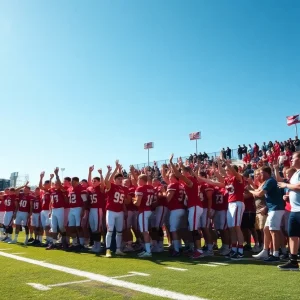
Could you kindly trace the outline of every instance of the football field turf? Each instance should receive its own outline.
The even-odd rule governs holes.
[[[300,299],[299,279],[300,273],[279,271],[274,264],[268,265],[262,262],[254,261],[250,257],[240,261],[234,261],[218,256],[194,261],[185,257],[169,258],[167,250],[164,254],[153,254],[152,259],[138,259],[135,254],[129,254],[124,257],[114,257],[110,259],[90,253],[71,253],[58,250],[47,251],[43,248],[21,245],[11,245],[1,242],[0,247],[1,289],[0,299],[41,299],[45,298],[58,299],[182,299],[206,299],[217,300],[262,298],[267,299]]]

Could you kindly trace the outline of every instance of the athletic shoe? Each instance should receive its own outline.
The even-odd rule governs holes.
[[[126,254],[119,249],[117,249],[115,253],[116,255],[125,256]]]
[[[270,256],[266,259],[264,259],[264,262],[271,262],[271,263],[275,262],[279,262],[280,260],[280,258],[278,257],[276,257],[272,255]]]
[[[244,257],[244,255],[239,252],[237,252],[229,258],[233,259],[231,260],[238,260]]]
[[[203,253],[200,252],[196,250],[195,252],[194,250],[193,256],[192,254],[191,259],[199,259],[204,257]]]
[[[252,255],[253,258],[258,259],[268,259],[269,255],[267,254],[269,253],[263,250],[261,252],[255,255]]]
[[[236,252],[232,250],[229,251],[231,252],[227,253],[229,254],[224,257],[229,258],[230,258],[234,255],[235,255]]]
[[[109,250],[108,248],[106,251],[106,256],[107,258],[111,258],[112,257],[111,252],[110,248]]]
[[[204,257],[209,257],[214,256],[214,252],[211,250],[206,250],[208,251],[204,251],[203,254]]]
[[[7,242],[7,239],[9,239],[8,236],[6,236],[2,238],[1,241],[3,242]]]
[[[48,250],[52,250],[56,249],[56,245],[52,243],[45,249]]]
[[[12,242],[12,239],[8,238],[7,239],[6,238],[4,242],[6,243],[8,243]]]
[[[281,260],[285,260],[289,259],[289,254],[287,253],[285,254],[281,254],[280,257]]]
[[[35,246],[40,246],[41,244],[42,243],[38,240],[34,240],[30,245]]]
[[[169,256],[172,257],[178,257],[182,254],[181,253],[174,250]]]
[[[34,238],[29,238],[28,243],[30,243],[34,242]]]
[[[213,246],[213,250],[217,250],[216,251],[220,249],[218,248],[217,244],[214,244]]]
[[[9,240],[8,244],[17,244],[17,241],[15,239],[10,241]]]
[[[261,247],[256,245],[252,248],[252,252],[257,253],[261,252]]]
[[[137,257],[142,258],[148,258],[152,257],[152,253],[150,253],[145,251],[143,252]]]
[[[282,265],[277,266],[280,270],[287,271],[299,271],[299,266],[298,262],[292,262],[290,259],[288,262]]]
[[[208,248],[205,244],[202,248],[203,251],[207,251],[208,249]]]
[[[218,253],[223,256],[228,256],[230,254],[231,250],[230,248],[226,248],[228,249],[224,248],[223,250]]]

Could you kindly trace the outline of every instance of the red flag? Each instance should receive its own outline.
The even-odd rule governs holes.
[[[298,115],[288,116],[287,119],[287,125],[290,126],[295,124],[300,123],[299,114]]]
[[[201,132],[193,132],[195,133],[190,133],[189,136],[190,140],[196,140],[201,138],[200,133]]]
[[[149,149],[154,148],[154,143],[152,142],[148,142],[150,143],[145,143],[144,145],[144,149]]]

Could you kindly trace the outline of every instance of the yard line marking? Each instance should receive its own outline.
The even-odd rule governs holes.
[[[197,264],[197,265],[211,267],[219,267],[217,265],[209,264]]]
[[[209,263],[215,265],[227,266],[230,264],[225,263],[213,262]]]
[[[128,275],[124,275],[112,277],[110,277],[114,279],[123,278],[137,276],[137,275],[140,276],[150,276],[150,274],[135,272],[127,272],[131,274]]]
[[[84,280],[80,281],[76,281],[70,282],[61,283],[57,284],[47,285],[47,287],[55,287],[69,285],[73,284],[90,282],[93,280]]]
[[[50,290],[50,288],[44,285],[35,283],[27,283],[27,285],[29,285],[38,290],[45,291]]]
[[[24,252],[22,253],[12,253],[10,254],[17,255],[26,254]]]
[[[150,274],[138,272],[128,272],[128,273],[141,276],[150,276]]]
[[[0,249],[0,251],[5,251],[13,249],[11,248],[7,248],[3,249]]]
[[[171,267],[164,267],[167,269],[178,271],[187,271],[188,269],[179,268]]]
[[[42,267],[74,275],[96,281],[123,288],[132,290],[143,293],[175,300],[183,300],[181,299],[190,300],[207,300],[207,299],[199,297],[166,290],[160,288],[156,288],[140,284],[133,283],[107,277],[103,275],[93,273],[72,268],[62,266],[49,263],[45,263],[41,261],[36,260],[19,256],[17,256],[0,251],[0,256],[1,256],[13,259]]]

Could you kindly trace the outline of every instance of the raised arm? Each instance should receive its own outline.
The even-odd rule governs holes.
[[[57,166],[54,170],[55,178],[56,176],[56,181],[59,186],[60,189],[62,186],[58,173],[59,172],[59,168]]]
[[[188,187],[192,187],[193,186],[193,182],[186,177],[180,173],[180,172],[175,166],[173,163],[173,155],[174,157],[173,153],[170,157],[170,165],[172,169],[175,176],[180,179],[184,182],[185,182]]]
[[[138,176],[136,174],[135,169],[133,165],[131,165],[130,168],[131,177],[131,181],[134,186],[137,186]]]
[[[43,184],[43,180],[45,173],[44,171],[40,173],[40,174],[39,188],[42,190],[44,190]]]
[[[94,169],[94,165],[93,165],[89,167],[88,178],[88,185],[91,186],[92,186],[92,173]]]
[[[273,164],[273,167],[275,178],[277,181],[278,182],[283,182],[283,178],[280,176],[279,171],[279,165],[275,164],[274,166]]]
[[[104,192],[105,188],[105,181],[103,177],[102,169],[99,169],[98,171],[100,178],[100,186],[101,192]]]
[[[224,168],[222,166],[220,159],[218,158],[217,160],[218,170],[221,175],[226,176],[226,172]]]
[[[28,186],[29,182],[27,180],[26,184],[20,187],[16,188],[15,192],[16,190],[17,194],[19,191],[27,186]]]
[[[223,182],[219,182],[210,180],[203,177],[198,177],[199,184],[200,183],[206,183],[213,186],[217,186],[223,188],[225,187],[225,183]]]
[[[169,179],[167,175],[166,170],[165,171],[166,166],[167,165],[163,164],[161,170],[161,174],[164,181],[168,184],[169,184]]]
[[[109,176],[106,176],[105,181],[105,183],[107,190],[110,190],[111,186],[111,182],[113,181],[114,177],[117,173],[119,169],[119,162],[120,161],[116,160],[116,164],[115,168],[113,172],[109,177],[107,181],[107,177]]]
[[[241,184],[243,181],[242,175],[237,172],[232,166],[228,160],[224,161],[226,162],[226,167],[227,165],[228,170],[230,170],[230,171]]]

